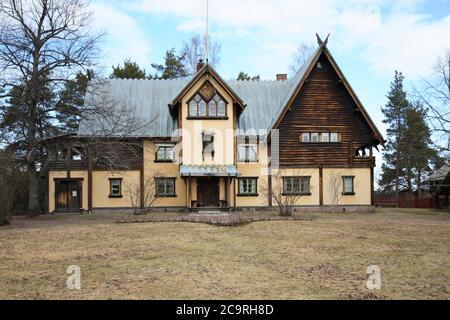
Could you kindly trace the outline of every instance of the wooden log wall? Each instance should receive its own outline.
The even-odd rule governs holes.
[[[376,145],[377,142],[369,125],[334,70],[327,57],[323,55],[319,58],[320,68],[315,65],[300,91],[294,99],[290,109],[280,123],[279,153],[280,167],[317,166],[321,164],[325,166],[348,166],[370,167],[373,162],[373,157],[360,157],[356,161],[350,154],[354,155],[360,147]],[[339,143],[300,143],[301,132],[339,132],[341,139]]]

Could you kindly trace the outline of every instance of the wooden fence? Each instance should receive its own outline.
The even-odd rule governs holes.
[[[412,199],[403,198],[399,198],[397,202],[395,198],[383,197],[375,197],[375,206],[380,207],[386,207],[409,208],[436,208],[436,200],[433,198],[410,198]],[[444,197],[439,198],[439,208],[443,208],[447,205]]]

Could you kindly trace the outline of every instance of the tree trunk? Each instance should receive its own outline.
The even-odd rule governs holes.
[[[418,170],[417,183],[417,192],[418,198],[420,201],[421,195],[421,170]]]
[[[397,129],[396,146],[396,150],[395,154],[396,154],[395,158],[396,163],[395,164],[395,197],[397,205],[398,205],[399,201],[399,180],[400,172],[399,155],[400,135],[400,124],[398,118],[397,121]]]
[[[35,216],[39,214],[40,213],[39,198],[39,183],[34,164],[29,164],[28,167],[28,182],[29,186],[28,209],[28,216]]]
[[[37,122],[36,117],[37,103],[38,99],[36,98],[37,94],[37,87],[35,78],[32,78],[31,84],[32,82],[31,90],[33,99],[33,103],[30,103],[29,107],[28,116],[28,126],[29,126],[27,135],[27,163],[29,192],[28,197],[28,211],[27,215],[31,217],[39,214],[39,183],[36,170],[35,157],[37,141],[36,140]]]

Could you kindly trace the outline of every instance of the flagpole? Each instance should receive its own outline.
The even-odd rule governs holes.
[[[208,64],[209,45],[208,25],[208,0],[206,0],[206,45],[205,43],[206,51],[206,63]]]

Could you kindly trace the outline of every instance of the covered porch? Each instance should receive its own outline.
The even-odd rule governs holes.
[[[235,203],[234,194],[234,180],[238,175],[236,166],[232,165],[180,165],[180,175],[186,183],[186,205],[187,209],[202,208],[220,208],[230,210]]]

